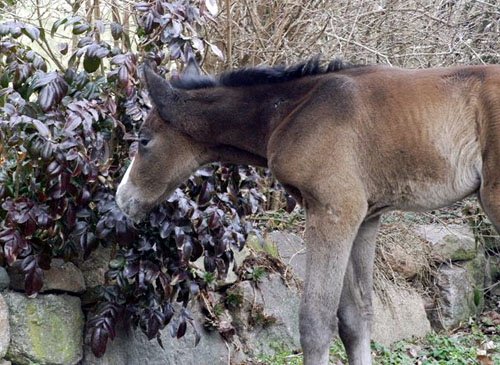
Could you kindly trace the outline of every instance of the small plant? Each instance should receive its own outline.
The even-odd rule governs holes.
[[[201,276],[201,277],[203,281],[207,286],[212,287],[215,283],[216,278],[216,274],[213,272],[204,272]]]
[[[252,269],[250,267],[248,270],[247,279],[252,281],[255,283],[261,282],[263,279],[266,273],[266,270],[262,267],[256,267]]]
[[[223,306],[220,304],[215,304],[212,309],[213,314],[216,318],[220,317],[223,312]]]
[[[264,309],[262,305],[258,305],[253,308],[252,309],[249,316],[248,323],[252,326],[260,326],[264,328],[265,328],[272,325],[276,322],[276,318],[274,316],[268,315],[264,313]]]
[[[242,305],[243,301],[243,297],[242,294],[235,290],[227,290],[226,293],[224,300],[225,305],[230,309],[234,309],[238,308]]]

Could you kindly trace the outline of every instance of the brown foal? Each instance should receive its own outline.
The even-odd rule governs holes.
[[[500,230],[500,66],[479,66],[410,70],[380,66],[347,66],[337,61],[322,69],[317,58],[292,67],[264,67],[235,70],[216,77],[201,76],[192,61],[179,79],[168,82],[146,65],[143,70],[154,107],[141,129],[139,150],[118,189],[116,200],[122,210],[133,219],[140,220],[156,204],[163,200],[198,168],[213,161],[266,166],[306,210],[307,265],[304,290],[300,313],[300,333],[305,365],[327,365],[329,344],[337,325],[351,364],[371,364],[370,345],[370,324],[372,316],[372,276],[376,236],[381,213],[395,209],[419,211],[443,207],[476,192],[485,211],[496,229]]]

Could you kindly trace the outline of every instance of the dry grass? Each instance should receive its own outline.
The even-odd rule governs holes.
[[[406,67],[444,66],[458,64],[498,63],[500,52],[498,40],[500,14],[497,1],[480,0],[434,1],[397,0],[361,1],[342,0],[338,1],[318,0],[305,1],[295,0],[273,0],[269,1],[249,0],[237,1],[231,0],[226,2],[218,18],[218,24],[209,31],[209,37],[225,49],[228,56],[225,64],[215,64],[209,60],[206,69],[213,70],[249,65],[291,63],[321,52],[329,59],[338,56],[350,61],[362,63],[380,63]]]

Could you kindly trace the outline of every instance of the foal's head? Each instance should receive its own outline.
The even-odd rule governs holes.
[[[164,199],[179,185],[184,181],[198,168],[207,162],[207,145],[196,141],[181,126],[185,126],[193,116],[187,115],[186,104],[188,95],[185,90],[173,88],[170,83],[154,73],[147,65],[144,70],[147,85],[154,107],[149,114],[140,129],[138,138],[139,144],[138,151],[125,174],[118,188],[116,199],[118,205],[126,215],[137,221],[143,218],[153,207]],[[190,74],[198,72],[197,66],[191,64],[181,77],[190,77]]]

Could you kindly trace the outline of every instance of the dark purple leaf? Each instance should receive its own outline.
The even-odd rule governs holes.
[[[123,29],[120,23],[112,22],[111,25],[111,32],[113,39],[118,40],[120,39],[123,32]]]
[[[160,323],[158,319],[155,315],[151,315],[148,322],[147,335],[148,339],[150,340],[154,338],[155,338],[158,333],[160,327]]]
[[[25,269],[25,278],[24,283],[26,294],[30,296],[40,291],[43,285],[43,271],[39,268],[37,264],[36,264],[27,271]],[[37,263],[36,261],[33,257],[33,262]]]
[[[128,78],[129,76],[127,68],[125,66],[121,66],[119,69],[118,74],[118,79],[122,88],[126,87],[128,83]]]
[[[100,20],[96,20],[95,23],[95,27],[97,31],[99,34],[103,34],[105,31],[105,27],[104,23]]]
[[[40,31],[37,27],[27,24],[24,25],[23,33],[27,35],[32,41],[37,40],[40,36]]]
[[[152,28],[154,17],[155,16],[151,13],[148,13],[144,15],[142,19],[142,24],[144,31],[146,34],[150,34],[152,32],[153,26]]]
[[[134,8],[139,12],[145,12],[149,10],[151,8],[152,4],[145,2],[141,2],[136,4],[135,3]]]
[[[34,125],[40,134],[42,136],[47,138],[51,136],[50,130],[47,127],[47,126],[40,121],[36,119],[33,119],[32,121]]]
[[[66,42],[62,43],[58,43],[57,48],[59,52],[63,55],[66,55],[68,51],[68,43]]]
[[[177,335],[176,333],[177,338],[179,338],[183,337],[186,332],[187,326],[187,324],[185,318],[181,316],[179,326],[178,324]]]
[[[107,331],[103,328],[99,327],[96,327],[92,329],[91,338],[91,346],[93,354],[98,358],[103,356],[105,352],[109,335]]]

